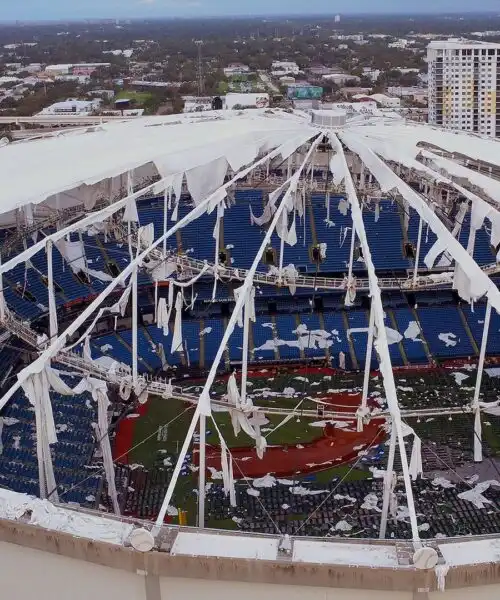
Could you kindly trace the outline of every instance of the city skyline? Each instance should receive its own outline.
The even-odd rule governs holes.
[[[179,17],[190,18],[203,17],[289,15],[320,15],[341,13],[348,14],[426,14],[471,12],[470,2],[463,0],[440,0],[439,4],[431,0],[424,0],[404,5],[398,0],[380,0],[376,6],[369,0],[339,0],[333,3],[329,0],[313,0],[305,5],[301,0],[275,0],[271,3],[267,0],[239,0],[238,4],[230,0],[90,0],[82,4],[69,4],[60,0],[52,0],[44,6],[37,0],[25,0],[21,3],[12,3],[5,0],[0,0],[2,21],[24,20],[28,21],[57,20],[76,20],[88,18],[100,19],[115,18],[119,19],[134,18],[174,18]],[[474,6],[476,12],[486,12],[500,9],[497,0],[483,0]]]

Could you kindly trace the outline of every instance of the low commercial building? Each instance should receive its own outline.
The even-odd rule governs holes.
[[[260,92],[258,93],[228,93],[225,98],[225,108],[229,110],[233,109],[238,106],[244,108],[265,108],[269,106],[269,94]]]
[[[380,106],[386,108],[399,108],[401,105],[401,98],[397,97],[388,96],[380,93],[370,95],[370,99],[376,102]]]
[[[224,75],[227,77],[238,75],[242,75],[246,74],[250,72],[250,67],[241,63],[233,63],[227,66],[229,67],[224,68]]]
[[[87,100],[67,99],[66,101],[58,102],[50,106],[45,108],[38,114],[47,116],[52,115],[65,115],[84,116],[88,116],[100,108],[102,101],[99,99]]]
[[[300,69],[296,62],[290,61],[273,61],[271,69],[272,76],[293,75],[297,75],[300,73]]]
[[[348,81],[353,81],[357,83],[360,83],[360,78],[356,76],[346,73],[332,73],[327,75],[323,75],[322,78],[324,81],[328,81],[336,84],[337,85],[344,85]]]

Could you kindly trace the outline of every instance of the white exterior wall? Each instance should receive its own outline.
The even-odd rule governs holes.
[[[500,44],[490,44],[458,41],[432,42],[428,48],[429,86],[429,122],[447,128],[475,132],[493,137],[500,133],[500,111],[497,119],[497,69],[500,64]]]
[[[186,599],[221,600],[234,597],[240,600],[331,600],[366,600],[368,593],[370,600],[413,600],[412,592],[396,592],[357,590],[347,590],[335,588],[320,588],[253,583],[213,581],[179,578],[146,576],[144,572],[133,574],[119,570],[23,547],[0,542],[0,553],[2,557],[2,598],[21,600],[88,600],[92,598],[103,598],[107,600],[171,600]]]
[[[176,600],[180,598],[190,599],[219,600],[234,598],[241,600],[339,600],[424,600],[490,600],[500,597],[500,585],[458,589],[443,592],[420,593],[416,596],[411,592],[399,592],[279,585],[242,582],[231,582],[151,576],[140,570],[134,574],[120,569],[115,569],[4,542],[0,542],[0,553],[2,557],[2,575],[1,590],[2,598],[21,600],[88,600],[92,598],[104,598],[108,600]]]

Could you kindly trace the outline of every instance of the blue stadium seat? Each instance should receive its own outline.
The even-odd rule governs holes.
[[[417,309],[417,311],[422,328],[432,354],[436,357],[444,359],[450,357],[466,357],[474,355],[474,351],[457,309],[455,306],[437,307],[439,308],[424,307]]]
[[[469,305],[462,306],[462,310],[465,315],[473,336],[479,348],[481,345],[485,319],[486,307],[483,303],[475,303],[473,312]],[[500,354],[500,315],[492,308],[488,338],[487,353],[491,355],[496,355]]]

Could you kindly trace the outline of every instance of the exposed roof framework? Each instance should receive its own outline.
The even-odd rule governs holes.
[[[68,341],[118,286],[131,287],[133,315],[137,314],[137,273],[145,258],[161,249],[167,239],[206,212],[217,211],[217,224],[229,207],[226,194],[240,180],[277,157],[288,162],[287,180],[269,195],[268,210],[270,224],[263,241],[236,294],[236,304],[202,392],[156,524],[162,522],[193,433],[200,421],[200,463],[204,465],[206,418],[211,416],[210,391],[228,339],[239,321],[247,332],[249,320],[254,318],[253,295],[254,278],[263,253],[275,230],[281,239],[280,264],[282,268],[283,244],[292,243],[295,214],[304,210],[317,147],[327,137],[333,152],[329,167],[336,182],[342,182],[350,206],[354,232],[363,249],[372,300],[369,351],[373,342],[379,359],[394,435],[399,445],[414,542],[419,540],[417,521],[403,431],[385,328],[380,288],[365,231],[359,199],[345,154],[353,155],[376,180],[382,193],[393,192],[420,215],[420,239],[423,223],[427,223],[438,239],[425,261],[433,262],[445,250],[454,260],[454,287],[463,299],[471,303],[486,295],[489,315],[492,307],[500,313],[500,291],[472,258],[475,233],[486,217],[492,222],[492,246],[500,244],[500,214],[496,208],[500,182],[421,147],[426,144],[500,166],[499,142],[475,136],[441,131],[431,127],[370,117],[354,119],[332,129],[312,125],[307,115],[256,111],[221,119],[217,116],[184,122],[166,119],[100,126],[100,130],[23,144],[0,148],[0,176],[10,173],[4,180],[16,182],[2,189],[4,222],[9,222],[13,213],[22,209],[25,219],[33,218],[33,205],[47,202],[57,207],[78,201],[91,208],[99,194],[112,191],[116,182],[127,190],[124,198],[52,234],[0,266],[0,276],[38,252],[47,250],[49,262],[50,337],[38,359],[19,373],[18,380],[0,401],[2,408],[16,389],[44,373],[53,358],[66,347]],[[72,231],[86,231],[91,224],[102,223],[124,208],[123,218],[131,238],[131,222],[138,222],[135,200],[148,191],[165,194],[177,204],[184,179],[196,205],[191,212],[168,228],[165,203],[164,234],[135,253],[130,244],[130,263],[64,332],[58,329],[51,264],[51,246]],[[412,169],[451,187],[472,203],[471,236],[467,250],[461,245],[433,210],[433,201],[410,187],[401,177],[401,169]],[[475,393],[470,405],[476,414],[475,438],[481,439],[479,393],[490,317],[486,319]],[[131,383],[139,394],[137,318],[133,319],[133,359]],[[234,407],[245,405],[248,335],[243,350],[243,383]],[[149,172],[161,179],[134,193],[134,184]],[[23,169],[33,165],[33,176],[20,187],[20,152],[24,157]],[[200,470],[200,525],[204,517],[204,468]],[[45,459],[50,461],[49,438],[42,430],[38,443],[45,447]],[[55,151],[59,168],[50,170],[45,157]],[[385,485],[388,491],[393,468],[389,465]],[[1,298],[0,317],[5,320],[7,308]],[[364,396],[359,417],[366,416],[366,400]],[[174,288],[172,276],[164,271],[162,279],[169,280]],[[364,372],[369,374],[370,362],[368,354]],[[476,443],[476,461],[481,459],[480,448]],[[218,248],[218,228],[213,233]],[[350,259],[352,272],[353,244]]]

